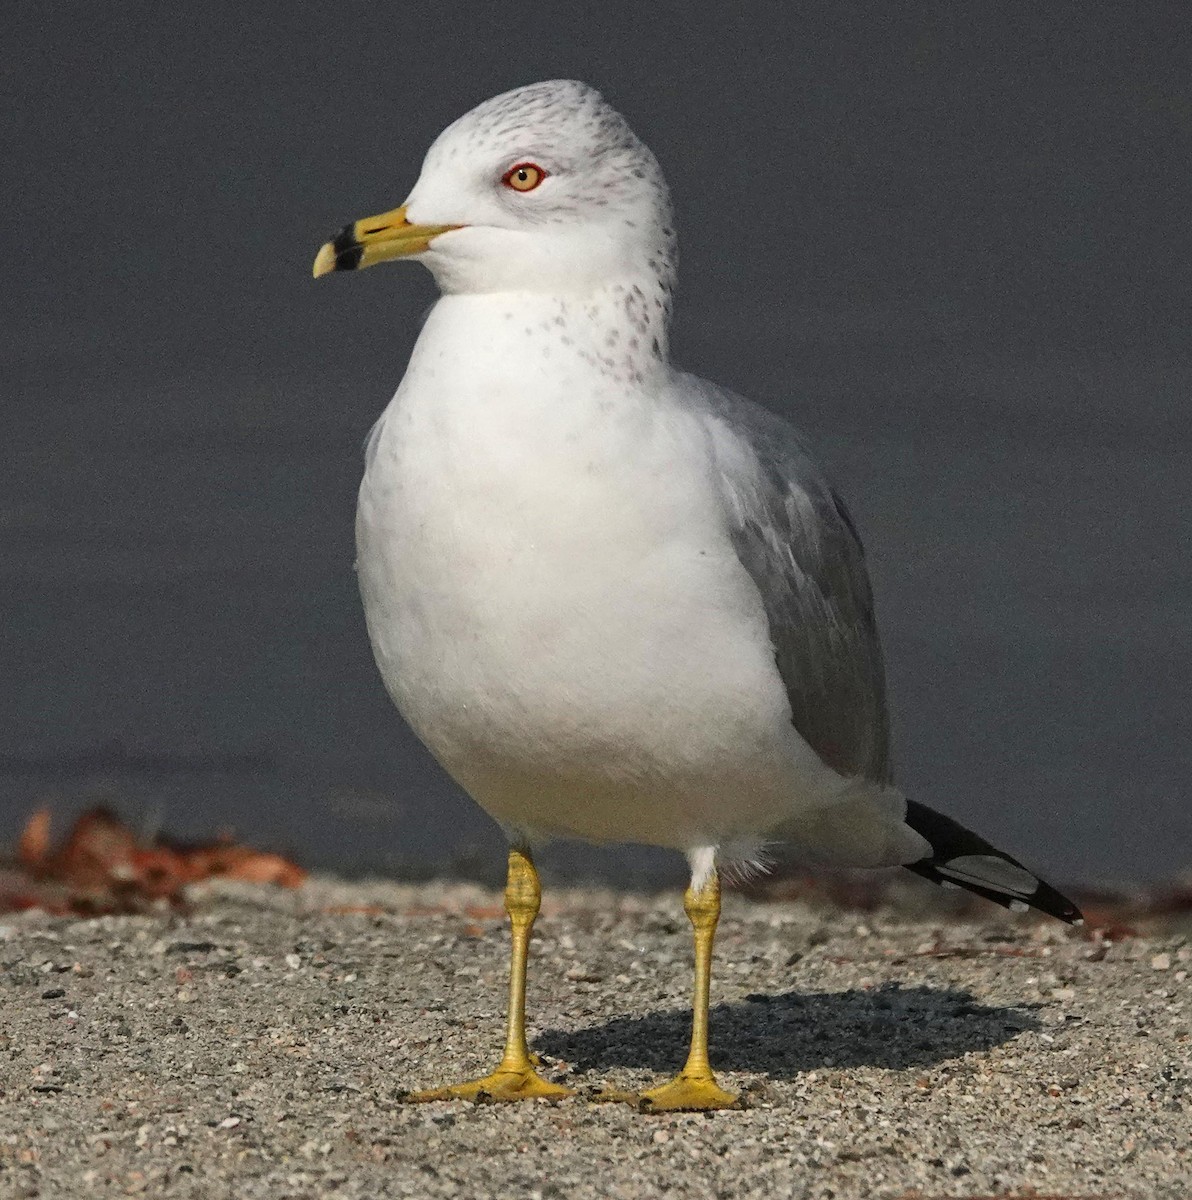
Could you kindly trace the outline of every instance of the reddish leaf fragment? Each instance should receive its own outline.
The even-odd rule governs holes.
[[[18,845],[18,861],[29,870],[37,870],[49,852],[49,839],[51,823],[51,811],[43,806],[32,814],[24,827]]]
[[[192,847],[163,840],[143,841],[111,812],[98,807],[82,814],[57,852],[50,847],[50,811],[41,809],[28,820],[19,843],[19,870],[10,878],[0,873],[0,911],[30,908],[80,915],[139,911],[157,900],[180,905],[185,885],[219,875],[248,882],[297,887],[306,879],[306,872],[287,859],[224,840]]]

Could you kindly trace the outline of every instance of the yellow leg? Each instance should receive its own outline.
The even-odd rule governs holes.
[[[525,1038],[525,996],[528,949],[532,928],[540,908],[541,890],[539,878],[528,849],[511,848],[504,903],[512,925],[512,943],[507,1034],[503,1058],[495,1071],[484,1077],[460,1084],[408,1094],[403,1099],[412,1103],[457,1099],[508,1101],[542,1098],[557,1099],[573,1094],[570,1090],[542,1079],[535,1071]]]
[[[691,1044],[686,1064],[678,1076],[666,1084],[642,1093],[638,1101],[644,1111],[702,1110],[730,1108],[737,1106],[737,1097],[717,1086],[708,1058],[708,1019],[712,950],[721,907],[719,876],[714,870],[699,892],[689,886],[684,897],[684,906],[694,930],[695,966]]]

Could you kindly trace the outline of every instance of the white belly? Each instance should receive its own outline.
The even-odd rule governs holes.
[[[418,356],[379,428],[360,494],[357,525],[358,568],[369,632],[384,682],[402,714],[449,772],[497,821],[523,831],[684,847],[755,838],[840,782],[794,733],[757,592],[730,548],[697,422],[650,397],[567,393],[500,378]]]

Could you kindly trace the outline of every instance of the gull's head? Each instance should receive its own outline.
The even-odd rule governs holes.
[[[313,274],[360,268],[393,258],[414,257],[425,263],[445,292],[544,291],[588,291],[613,281],[652,275],[669,291],[675,267],[675,244],[668,192],[656,159],[596,90],[575,81],[552,81],[525,86],[484,102],[449,126],[430,147],[415,185],[401,208],[347,225],[318,252]]]

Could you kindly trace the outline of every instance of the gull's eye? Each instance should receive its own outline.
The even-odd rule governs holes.
[[[521,162],[512,167],[502,176],[502,181],[505,185],[518,192],[529,192],[538,187],[547,176],[547,172],[537,165],[530,162]]]

